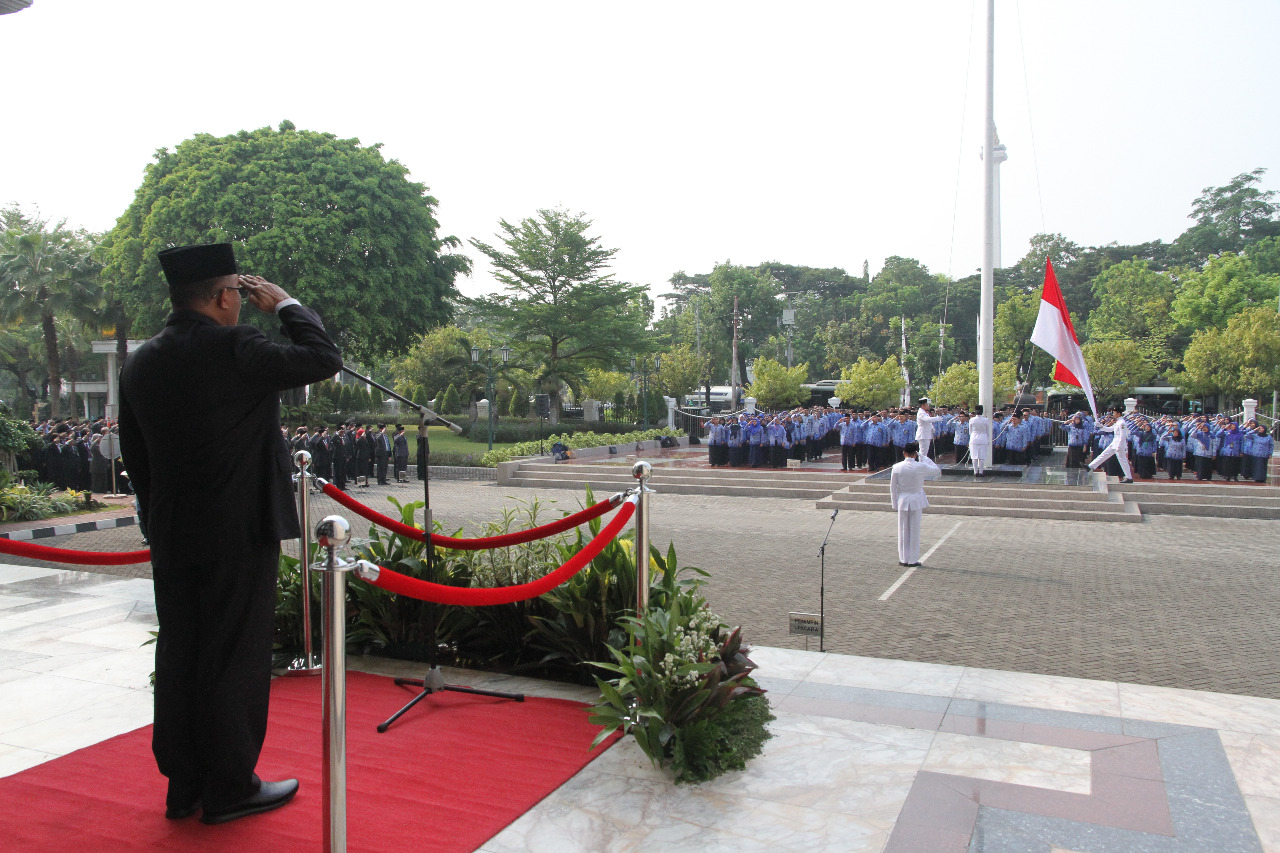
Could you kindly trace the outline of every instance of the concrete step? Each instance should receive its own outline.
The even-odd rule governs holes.
[[[1086,521],[1137,523],[1142,522],[1142,514],[1136,504],[1104,504],[1095,509],[1080,509],[1037,507],[1024,503],[1000,506],[980,506],[969,503],[959,504],[948,504],[944,502],[934,502],[930,495],[931,505],[923,511],[930,514]],[[894,512],[887,499],[879,500],[843,501],[825,499],[817,502],[816,507],[823,510],[832,509],[884,512]],[[1102,509],[1101,506],[1115,506],[1120,509],[1110,510]]]
[[[1015,484],[989,489],[985,483],[949,483],[935,480],[928,483],[924,488],[931,501],[934,496],[962,499],[991,498],[1006,501],[1052,497],[1056,499],[1103,503],[1114,499],[1109,493],[1089,486],[1035,485]],[[849,486],[849,491],[888,496],[890,489],[888,480],[863,480]]]
[[[801,482],[827,482],[847,484],[864,476],[864,473],[851,473],[828,470],[804,470],[760,468],[715,469],[702,467],[685,467],[654,462],[652,469],[654,477],[673,478],[691,478],[703,482],[736,482],[755,479],[767,482],[790,480]],[[613,464],[525,462],[520,465],[518,470],[523,474],[538,473],[560,474],[566,472],[586,470],[603,473],[620,473],[630,477],[630,465],[619,463]]]
[[[669,482],[656,477],[650,480],[650,486],[656,492],[662,494],[682,494],[718,496],[789,498],[804,500],[816,500],[831,493],[830,486],[815,487],[786,484],[742,485],[711,483],[706,484]],[[523,477],[519,476],[505,481],[509,485],[532,488],[556,488],[581,490],[587,484],[598,494],[622,491],[635,485],[636,481],[628,475],[627,479],[584,476],[576,478],[544,478],[540,476]]]
[[[926,492],[931,505],[952,507],[967,506],[995,508],[1004,507],[1011,508],[1025,506],[1034,508],[1108,512],[1124,512],[1124,507],[1127,502],[1122,496],[1101,494],[1101,500],[1077,500],[1074,496],[1057,494],[1049,492],[1005,496],[981,494],[959,495],[938,494],[929,488]],[[872,500],[880,500],[889,508],[888,490],[875,496],[862,489],[851,489],[831,494],[826,500],[842,503],[860,503]]]
[[[1159,498],[1148,499],[1140,498],[1134,501],[1144,514],[1159,514],[1206,517],[1268,519],[1280,519],[1280,506],[1260,506],[1255,504],[1209,503],[1188,503],[1164,502]]]
[[[1158,497],[1162,498],[1172,495],[1185,495],[1204,500],[1214,500],[1224,498],[1238,498],[1280,500],[1280,488],[1258,484],[1250,485],[1203,483],[1180,481],[1161,481],[1157,483],[1143,482],[1139,481],[1131,484],[1109,483],[1109,491],[1145,497]]]

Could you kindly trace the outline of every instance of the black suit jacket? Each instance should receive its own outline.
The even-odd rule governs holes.
[[[341,356],[316,314],[300,305],[290,305],[277,314],[291,343],[276,344],[251,325],[220,326],[197,312],[179,310],[169,317],[164,329],[129,357],[121,375],[120,437],[123,457],[140,504],[155,558],[171,559],[184,549],[227,550],[244,544],[261,545],[300,535],[290,478],[292,468],[289,449],[280,431],[279,392],[332,376],[342,367]]]

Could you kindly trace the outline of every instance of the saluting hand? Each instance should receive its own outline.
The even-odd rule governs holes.
[[[255,307],[267,313],[274,313],[276,306],[281,302],[290,298],[289,294],[277,285],[270,282],[259,276],[251,275],[240,275],[239,280],[241,285],[246,288],[246,296]]]

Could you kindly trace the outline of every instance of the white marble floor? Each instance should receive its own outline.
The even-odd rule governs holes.
[[[525,851],[871,851],[1021,850],[1096,853],[1143,851],[1280,851],[1280,700],[758,647],[753,654],[777,715],[766,750],[744,770],[698,786],[675,786],[625,739],[481,848],[486,853]],[[87,573],[0,565],[0,777],[150,723],[150,632],[155,625],[150,583]],[[468,672],[450,680],[591,701],[592,690],[517,678]],[[352,666],[386,674],[416,673],[417,666],[377,659],[356,659]]]

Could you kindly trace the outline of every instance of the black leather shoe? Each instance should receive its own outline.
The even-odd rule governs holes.
[[[198,800],[189,804],[180,806],[168,805],[165,812],[165,819],[178,820],[184,819],[193,815],[200,809],[200,801]]]
[[[200,820],[206,824],[220,824],[244,817],[269,811],[287,804],[298,791],[299,785],[297,779],[289,779],[278,782],[262,782],[258,792],[228,808],[216,811],[205,810]]]

